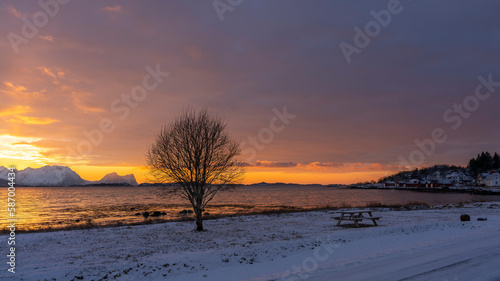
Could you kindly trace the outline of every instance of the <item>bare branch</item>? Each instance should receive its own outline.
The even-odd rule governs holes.
[[[226,122],[204,110],[197,113],[192,110],[185,110],[172,124],[164,126],[157,135],[154,142],[145,154],[151,176],[159,183],[176,183],[169,187],[169,192],[177,194],[190,202],[197,217],[197,230],[203,230],[202,221],[202,213],[208,203],[216,196],[218,192],[234,188],[235,184],[241,181],[244,175],[244,168],[237,159],[240,153],[239,145],[231,139],[226,130]]]

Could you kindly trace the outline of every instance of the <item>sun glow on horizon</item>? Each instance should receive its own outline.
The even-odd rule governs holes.
[[[265,172],[256,172],[248,171],[244,181],[245,184],[249,184],[262,182],[273,183],[277,182],[305,184],[350,184],[369,181],[376,180],[386,175],[386,172],[378,171],[380,172],[361,172],[339,173],[322,173],[314,172],[298,173],[277,171]]]
[[[48,151],[48,149],[39,147],[33,143],[42,140],[41,138],[27,137],[22,137],[7,135],[0,135],[0,159],[8,159],[26,161],[30,161],[36,164],[43,164],[50,160],[43,155],[44,152]]]
[[[290,167],[278,167],[280,162],[264,161],[257,161],[254,166],[248,167],[243,183],[248,184],[263,182],[273,183],[277,182],[307,184],[347,184],[375,180],[384,176],[391,170],[391,172],[397,170],[395,166],[386,166],[376,163],[355,163],[337,164],[316,162],[308,164],[294,164]],[[68,166],[80,175],[84,180],[99,180],[107,174],[112,172],[116,172],[121,175],[134,174],[138,183],[154,181],[148,177],[148,171],[145,166],[123,165],[97,165],[91,161],[87,163],[72,161],[67,156],[52,152],[53,148],[44,147],[39,143],[45,139],[37,137],[22,137],[5,134],[0,136],[0,166],[14,166],[20,170],[28,167],[37,168],[47,165],[59,165]]]

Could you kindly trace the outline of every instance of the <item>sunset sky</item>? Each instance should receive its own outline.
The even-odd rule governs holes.
[[[35,1],[2,1],[0,5],[0,166],[16,165],[18,169],[48,165],[67,165],[88,180],[96,180],[113,171],[123,174],[134,173],[139,182],[145,181],[145,152],[162,125],[169,122],[185,108],[206,109],[226,118],[230,134],[243,145],[243,160],[247,162],[246,182],[351,183],[376,179],[404,168],[403,158],[413,167],[445,163],[464,165],[481,151],[500,151],[500,82],[500,22],[498,1],[328,1],[271,1],[265,0],[221,1],[92,1],[42,0],[51,4],[44,8]],[[341,45],[357,50],[346,59]],[[422,141],[438,135],[439,142]],[[426,144],[419,149],[415,141]]]

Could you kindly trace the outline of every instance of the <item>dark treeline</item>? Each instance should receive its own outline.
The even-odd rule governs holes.
[[[469,161],[468,168],[472,176],[477,177],[479,173],[491,171],[489,170],[496,170],[500,169],[500,157],[495,151],[494,155],[493,155],[488,152],[482,152],[475,158],[473,158]]]

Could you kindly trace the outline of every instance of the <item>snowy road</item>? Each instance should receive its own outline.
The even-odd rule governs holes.
[[[483,236],[458,240],[445,245],[431,246],[417,251],[413,250],[407,253],[394,253],[384,258],[369,263],[343,270],[327,269],[310,274],[308,280],[317,281],[323,281],[340,280],[344,281],[357,280],[385,281],[390,280],[447,280],[451,281],[460,280],[500,280],[500,244],[500,233],[494,232]]]

